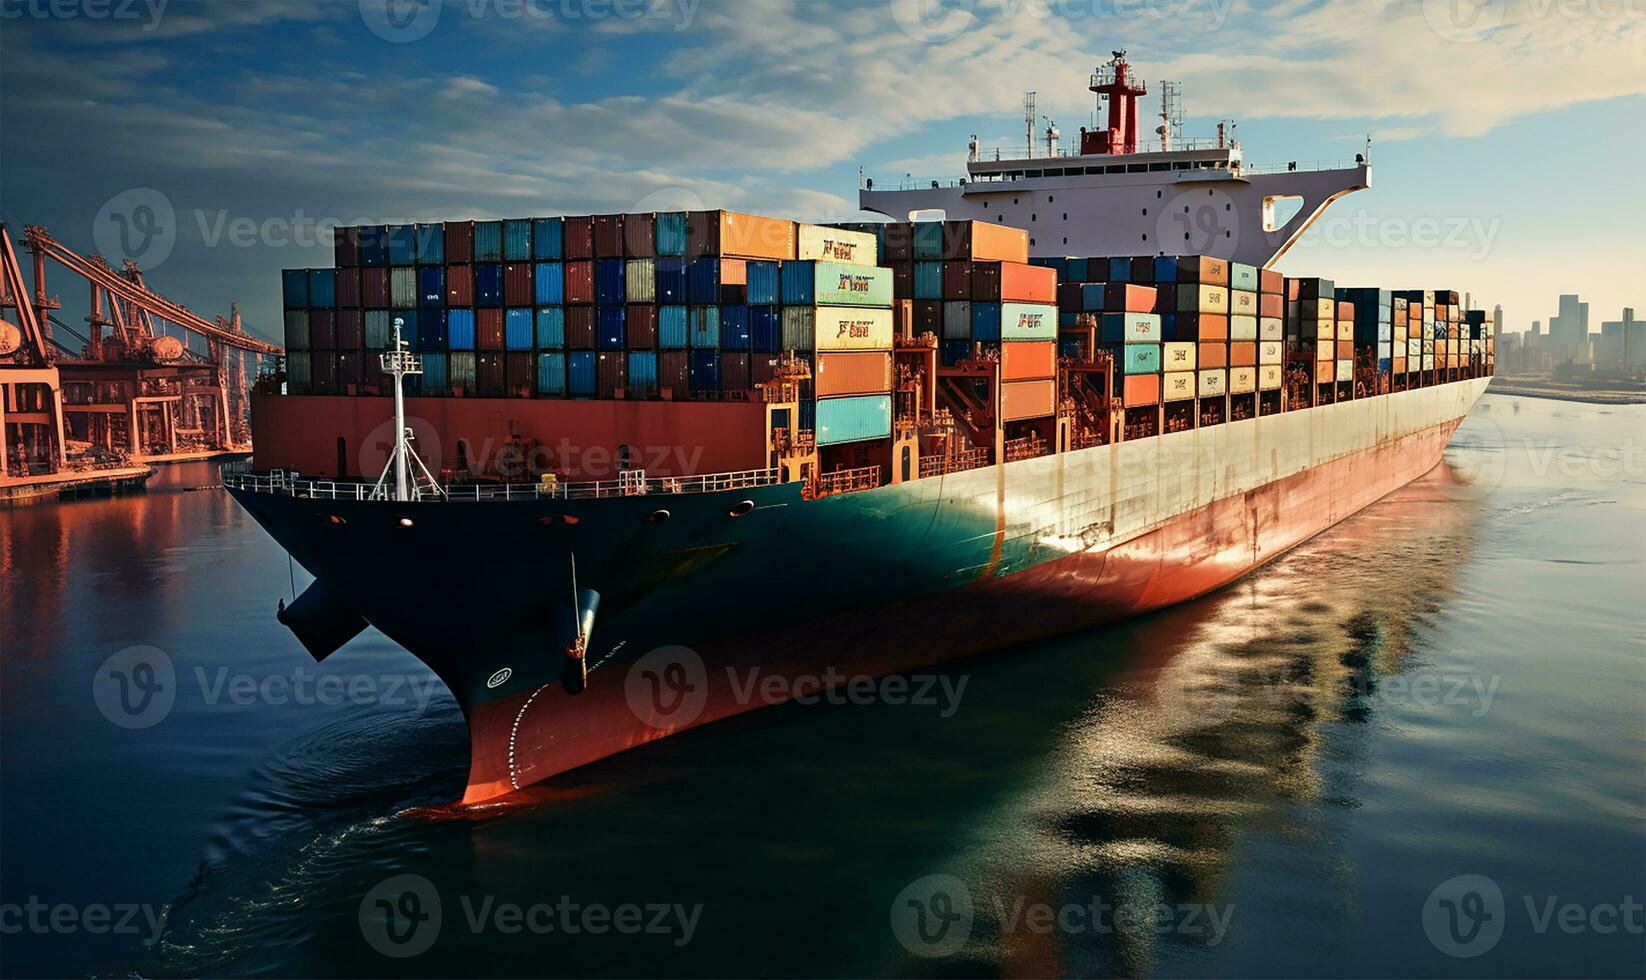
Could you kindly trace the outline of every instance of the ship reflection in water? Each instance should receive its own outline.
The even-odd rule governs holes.
[[[1640,934],[1536,930],[1526,899],[1597,908],[1646,897],[1640,596],[1646,477],[1513,449],[1524,442],[1589,460],[1629,439],[1646,414],[1487,396],[1464,425],[1442,468],[1214,596],[1110,629],[952,665],[942,674],[959,703],[781,706],[672,738],[529,788],[514,804],[465,811],[443,805],[464,782],[463,724],[444,692],[420,705],[207,704],[191,671],[228,663],[258,679],[285,675],[306,661],[266,608],[289,589],[285,557],[219,493],[150,494],[130,516],[132,542],[92,557],[82,546],[101,501],[6,521],[6,608],[42,611],[7,640],[2,901],[149,902],[168,911],[158,944],[33,934],[9,937],[4,973],[439,975],[1177,976],[1636,975],[1645,969]],[[144,733],[101,724],[85,690],[101,659],[134,642],[167,647],[182,679],[172,716]],[[1502,892],[1502,934],[1476,958],[1455,958],[1425,908],[1438,886],[1463,874],[1486,875]],[[416,680],[428,672],[371,632],[311,672]],[[51,845],[66,835],[86,842],[75,855]]]

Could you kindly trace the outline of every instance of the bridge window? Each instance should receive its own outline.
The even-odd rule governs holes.
[[[1037,178],[1043,175],[1043,170],[1026,170],[1023,175],[1027,178]]]
[[[1061,169],[1047,169],[1043,171],[1045,177],[1059,177],[1064,175],[1064,171]]]
[[[1155,172],[1166,171],[1170,169],[1170,164],[1165,162],[1160,163],[1153,163],[1149,165],[1149,172]]]
[[[1191,168],[1191,164],[1188,162],[1178,162],[1173,164],[1173,170],[1187,170]]]
[[[1124,165],[1109,165],[1104,168],[1104,172],[1112,174],[1119,173],[1125,173],[1128,168]]]
[[[1101,166],[1090,166],[1085,169],[1085,173],[1088,175],[1099,175],[1105,172],[1105,168]]]
[[[1148,171],[1148,165],[1144,164],[1132,164],[1127,165],[1126,172],[1131,173],[1143,173]]]

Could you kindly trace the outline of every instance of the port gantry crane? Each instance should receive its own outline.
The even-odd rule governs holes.
[[[25,226],[23,242],[32,254],[33,289],[25,281],[9,231],[0,222],[0,484],[108,465],[204,457],[247,447],[247,354],[253,357],[252,369],[285,353],[281,346],[247,333],[234,306],[230,318],[205,319],[148,288],[139,265],[129,260],[117,271],[99,256],[82,256],[58,242],[43,227]],[[63,304],[47,292],[45,272],[48,258],[87,283],[89,291],[84,335],[53,315]],[[82,342],[78,351],[55,339],[53,325]],[[190,350],[187,340],[192,334],[205,338],[206,355]],[[163,332],[169,323],[177,335]]]

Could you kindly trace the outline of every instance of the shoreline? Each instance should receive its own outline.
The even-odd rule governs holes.
[[[1487,394],[1510,395],[1604,405],[1623,405],[1646,404],[1646,391],[1630,391],[1615,389],[1573,389],[1532,381],[1507,380],[1499,376],[1494,378],[1486,390]]]

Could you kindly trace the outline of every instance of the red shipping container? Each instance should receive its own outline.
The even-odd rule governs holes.
[[[1177,312],[1177,290],[1163,284],[1156,287],[1155,312],[1163,314]]]
[[[594,279],[594,264],[590,261],[568,261],[563,264],[564,288],[564,300],[566,304],[593,303],[595,298]]]
[[[385,386],[384,375],[382,369],[380,356],[375,353],[368,352],[363,361],[363,375],[362,390],[376,394],[392,394],[392,388]]]
[[[352,307],[357,308],[361,306],[361,285],[360,270],[356,268],[338,268],[336,272],[336,304],[339,308]]]
[[[750,363],[750,355],[746,353],[723,353],[720,357],[720,390],[729,392],[749,390],[751,386]]]
[[[656,304],[632,304],[627,306],[625,316],[626,341],[628,349],[643,350],[655,349],[658,344],[658,312]]]
[[[597,354],[597,396],[604,398],[616,397],[618,391],[626,387],[626,374],[627,354],[619,351],[604,351]]]
[[[1080,311],[1083,306],[1083,284],[1071,282],[1061,284],[1056,288],[1057,304],[1061,310]],[[978,301],[992,301],[987,294],[991,285],[989,275],[985,270],[986,266],[980,266],[979,271],[974,277],[974,299]]]
[[[592,258],[594,253],[593,230],[593,219],[587,216],[567,217],[563,219],[564,249],[564,257],[568,259],[585,259]]]
[[[883,264],[907,263],[913,260],[912,246],[914,225],[909,222],[891,222],[884,225],[883,253],[880,257]]]
[[[481,352],[476,355],[476,393],[482,397],[503,397],[506,386],[503,354],[495,352]]]
[[[341,352],[336,355],[336,380],[339,393],[347,393],[352,385],[356,389],[364,382],[363,363],[363,355],[359,352]]]
[[[1064,284],[1068,289],[1059,286],[1054,269],[1014,262],[980,262],[973,263],[972,289],[971,298],[978,301],[1009,302],[1056,303],[1072,310],[1078,310],[1081,304],[1079,284]]]
[[[1279,273],[1273,270],[1260,268],[1258,272],[1259,278],[1259,293],[1273,294],[1279,296],[1283,296],[1285,291],[1284,284],[1284,277]]]
[[[509,306],[531,306],[535,298],[533,276],[533,264],[528,262],[505,264],[503,271],[503,291],[504,303]]]
[[[972,288],[973,266],[971,262],[963,260],[953,260],[942,263],[941,274],[941,298],[945,300],[965,300],[970,298]]]
[[[1225,314],[1191,313],[1178,313],[1176,321],[1175,338],[1181,340],[1210,341],[1226,341],[1229,333],[1229,317]]]
[[[336,328],[337,346],[341,349],[359,349],[363,347],[363,312],[359,310],[338,310],[336,316]],[[311,333],[314,322],[311,317]]]
[[[503,350],[504,344],[503,311],[499,308],[481,308],[476,311],[476,347],[480,350]]]
[[[1104,312],[1149,313],[1154,312],[1157,290],[1152,286],[1143,286],[1125,283],[1110,282],[1104,286]]]
[[[337,344],[335,314],[329,310],[312,310],[309,316],[311,350],[336,350]]]
[[[659,387],[666,396],[681,399],[687,398],[689,391],[689,362],[688,353],[683,350],[660,351],[658,357]]]
[[[331,354],[317,353],[312,356],[311,367],[311,383],[313,393],[327,395],[338,394],[336,357]]]
[[[1161,388],[1161,376],[1157,374],[1137,374],[1124,376],[1122,392],[1122,404],[1126,407],[1148,406],[1158,404],[1160,400]]]
[[[1339,301],[1337,304],[1337,319],[1341,322],[1345,321],[1352,322],[1354,318],[1355,312],[1353,303],[1348,301]]]
[[[535,390],[536,376],[533,353],[526,351],[516,351],[505,354],[505,372],[506,392],[509,397],[531,397]]]
[[[1354,355],[1352,340],[1336,341],[1336,359],[1341,360],[1352,360]]]
[[[914,323],[913,330],[916,336],[927,331],[941,336],[942,326],[942,302],[938,300],[917,300],[912,303],[913,309]]]
[[[378,267],[361,269],[361,284],[362,306],[369,308],[385,308],[390,305],[389,272],[388,268]]]
[[[355,227],[337,229],[334,238],[334,265],[339,269],[359,267],[361,258],[360,239],[360,229]]]
[[[655,253],[655,233],[656,215],[651,213],[630,213],[623,216],[623,231],[624,253],[627,257],[641,258],[652,257]]]
[[[595,345],[594,306],[567,306],[565,310],[565,320],[566,346],[571,349],[593,349]]]
[[[1228,367],[1255,367],[1257,363],[1257,343],[1248,341],[1235,341],[1228,344]]]
[[[1284,318],[1285,302],[1284,297],[1276,293],[1261,293],[1259,297],[1259,316],[1266,318]]]
[[[1001,377],[1002,381],[1034,380],[1054,378],[1056,374],[1056,343],[1051,341],[1008,341],[1001,344]]]
[[[777,360],[773,355],[758,353],[751,357],[751,379],[753,388],[770,381],[776,376]]]
[[[473,262],[475,221],[449,221],[444,223],[444,258],[449,264],[466,264]]]
[[[1033,380],[1001,383],[1001,418],[1005,421],[1025,419],[1042,418],[1056,414],[1056,380]]]
[[[446,306],[451,307],[468,307],[474,305],[474,280],[472,267],[468,265],[449,265],[446,270]]]
[[[893,273],[894,293],[894,299],[913,299],[913,270],[912,263],[903,262],[890,265]]]
[[[891,390],[892,354],[888,352],[821,352],[817,355],[814,373],[815,397],[828,397],[884,393]]]
[[[623,256],[623,226],[624,216],[620,214],[593,215],[593,244],[595,258],[619,258]]]
[[[1220,342],[1204,342],[1198,344],[1196,352],[1197,362],[1197,369],[1202,370],[1222,369],[1228,366],[1228,344]]]

